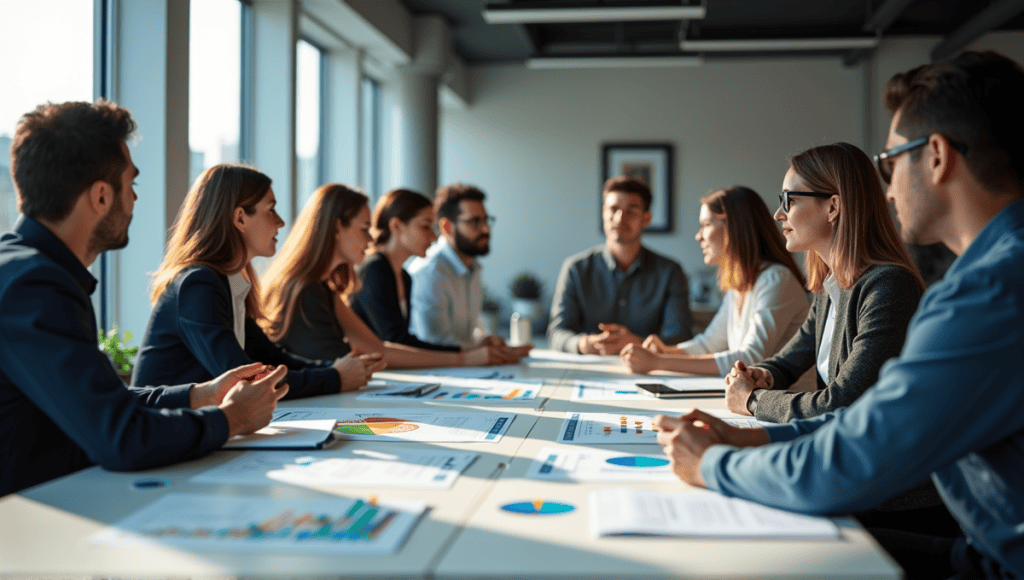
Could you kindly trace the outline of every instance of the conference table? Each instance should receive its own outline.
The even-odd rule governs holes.
[[[187,549],[161,542],[131,547],[98,544],[90,539],[98,532],[169,493],[251,497],[292,500],[329,497],[366,498],[368,489],[324,484],[300,485],[272,482],[261,485],[198,483],[192,477],[240,456],[238,451],[219,450],[201,459],[142,472],[120,473],[93,467],[0,499],[0,577],[263,578],[620,578],[624,579],[713,578],[900,578],[900,569],[852,517],[832,518],[841,531],[839,540],[743,539],[700,539],[654,536],[594,537],[590,532],[588,498],[593,491],[619,487],[677,492],[693,491],[681,482],[589,482],[541,481],[524,476],[541,449],[561,446],[556,441],[566,413],[684,412],[695,407],[729,417],[721,396],[666,400],[658,399],[573,401],[572,393],[577,380],[620,379],[633,376],[613,357],[579,359],[536,350],[518,369],[517,378],[544,382],[536,399],[493,403],[475,401],[419,403],[425,407],[462,412],[510,412],[516,415],[498,443],[404,443],[400,445],[475,453],[479,455],[448,489],[371,489],[380,501],[409,499],[422,500],[429,507],[398,551],[389,555],[325,555],[272,550],[246,553],[212,549]],[[390,405],[356,399],[357,392],[281,402],[280,407],[378,408]],[[501,506],[535,498],[571,505],[577,509],[565,514],[535,516],[506,512]],[[335,441],[325,449],[381,450],[395,444],[369,441]],[[662,455],[657,444],[602,446],[618,452]],[[420,370],[377,372],[375,379],[431,379]],[[137,481],[162,480],[160,488],[137,488]],[[389,404],[394,407],[409,407],[409,401]]]

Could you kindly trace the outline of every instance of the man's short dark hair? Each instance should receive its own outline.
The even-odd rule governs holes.
[[[641,199],[644,207],[644,211],[649,211],[652,201],[652,196],[650,188],[644,181],[636,178],[622,175],[622,176],[612,177],[605,182],[602,197],[612,192],[618,192],[638,195]]]
[[[484,192],[475,186],[461,183],[455,183],[438,189],[435,196],[434,205],[436,219],[446,218],[453,222],[460,216],[460,201],[476,201],[483,202],[485,198]]]
[[[977,52],[967,51],[953,58],[922,66],[893,76],[887,84],[885,101],[887,109],[894,114],[899,111],[901,116],[896,130],[910,140],[939,133],[961,150],[967,168],[983,187],[993,193],[1024,186],[1024,123],[1021,108],[1024,101],[1024,71],[1018,63],[993,51]],[[915,161],[921,153],[920,149],[910,152]]]
[[[68,216],[80,195],[96,181],[103,181],[113,186],[116,196],[121,192],[121,177],[127,166],[127,159],[120,147],[136,128],[128,110],[101,99],[95,103],[71,102],[59,104],[47,103],[24,115],[16,130],[11,149],[11,169],[19,201],[19,210],[26,216],[59,222]]]

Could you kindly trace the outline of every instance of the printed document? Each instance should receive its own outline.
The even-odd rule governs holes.
[[[170,493],[92,536],[93,543],[122,547],[155,546],[170,544],[192,549],[244,552],[304,552],[326,554],[391,554],[397,551],[426,509],[423,501],[397,499],[380,501],[375,498],[278,499],[274,498]]]
[[[814,540],[839,540],[839,529],[829,518],[804,515],[768,507],[741,499],[725,497],[713,491],[664,492],[622,488],[600,490],[591,493],[589,501],[591,534],[595,537],[618,535],[648,535],[719,538],[748,538]]]
[[[476,458],[478,454],[407,448],[390,448],[381,451],[362,449],[319,451],[315,454],[299,451],[255,451],[247,453],[192,477],[191,481],[199,483],[230,484],[269,484],[276,481],[303,486],[334,486],[400,488],[447,489]]]

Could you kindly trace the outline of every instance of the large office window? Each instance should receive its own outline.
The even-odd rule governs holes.
[[[0,79],[0,231],[7,231],[16,221],[18,214],[16,197],[10,171],[10,151],[14,131],[21,115],[48,101],[59,102],[74,100],[93,101],[94,92],[94,0],[48,0],[14,1],[0,0],[0,60],[3,72]]]
[[[364,76],[361,82],[361,101],[362,105],[360,130],[361,164],[360,171],[363,189],[370,195],[371,199],[376,199],[382,194],[381,187],[381,176],[382,172],[381,163],[381,89],[379,81],[370,77]]]
[[[296,150],[297,186],[297,207],[301,209],[313,191],[321,185],[324,177],[323,165],[323,120],[324,56],[322,50],[305,39],[297,42],[296,60]]]
[[[204,170],[220,163],[240,161],[240,142],[242,58],[242,3],[238,0],[204,0],[190,2],[189,116],[190,184]]]

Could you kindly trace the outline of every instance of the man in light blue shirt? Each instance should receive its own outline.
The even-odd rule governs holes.
[[[458,183],[438,189],[434,204],[440,236],[437,243],[429,249],[426,257],[414,260],[409,269],[412,282],[410,293],[410,331],[421,340],[432,343],[466,347],[486,345],[499,350],[506,362],[516,362],[529,351],[530,346],[509,348],[500,337],[486,336],[480,320],[483,302],[480,267],[477,258],[489,254],[490,229],[494,218],[488,215],[483,203],[485,195],[479,188]]]
[[[1024,72],[1018,64],[996,53],[969,53],[894,76],[887,88],[886,105],[894,114],[886,150],[876,157],[907,242],[919,244],[944,243],[959,257],[942,280],[928,289],[911,323],[902,353],[883,367],[878,382],[850,407],[823,416],[762,429],[739,430],[698,411],[677,419],[659,416],[660,438],[679,478],[722,493],[796,511],[825,514],[844,513],[870,508],[930,475],[966,537],[954,540],[881,530],[872,531],[912,578],[1024,578],[1024,380],[1019,371],[1024,338],[1024,126],[1019,106],[1024,99]]]

